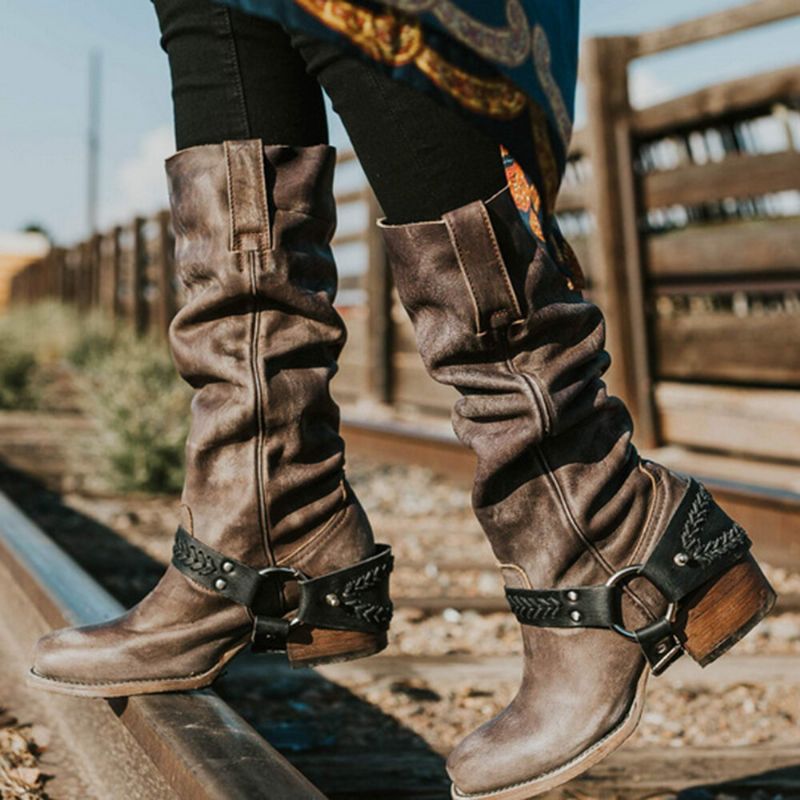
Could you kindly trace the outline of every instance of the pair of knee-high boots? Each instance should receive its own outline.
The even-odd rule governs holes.
[[[522,625],[525,666],[521,689],[508,708],[461,742],[448,761],[455,797],[528,798],[583,771],[620,744],[637,726],[647,675],[660,672],[684,651],[703,664],[719,656],[767,613],[775,596],[748,551],[749,538],[697,483],[640,458],[631,443],[631,420],[622,402],[607,395],[602,376],[608,365],[602,313],[569,287],[566,277],[524,227],[508,190],[426,222],[382,228],[398,292],[414,323],[419,350],[432,377],[460,391],[453,418],[457,435],[478,454],[473,503],[503,572],[509,604]],[[191,148],[167,162],[176,244],[176,266],[188,300],[171,325],[170,341],[177,368],[195,390],[183,501],[186,514],[176,536],[172,562],[158,586],[132,611],[106,624],[51,633],[37,647],[31,680],[52,690],[102,697],[195,688],[209,684],[241,649],[284,650],[295,666],[361,657],[383,649],[392,611],[387,585],[393,561],[388,547],[376,545],[368,522],[344,475],[338,411],[328,392],[346,332],[333,304],[337,276],[329,244],[335,224],[332,148],[268,146],[254,140]]]

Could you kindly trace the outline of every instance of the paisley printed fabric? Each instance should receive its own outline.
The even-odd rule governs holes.
[[[288,28],[302,30],[324,39],[334,40],[367,58],[394,76],[466,113],[499,143],[516,203],[532,234],[548,244],[555,258],[580,282],[579,269],[554,220],[555,199],[565,166],[572,126],[577,69],[579,0],[371,0],[219,0],[246,12],[275,19]]]

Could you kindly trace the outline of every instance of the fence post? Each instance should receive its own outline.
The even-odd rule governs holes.
[[[368,208],[367,231],[367,246],[368,256],[366,278],[366,290],[368,306],[367,342],[368,366],[368,390],[373,399],[381,403],[390,403],[392,398],[394,335],[392,316],[392,281],[382,237],[377,226],[377,221],[383,214],[372,191],[368,189],[366,195]]]
[[[54,298],[62,302],[66,302],[65,257],[65,249],[60,247],[53,247],[51,251],[53,262],[53,294]]]
[[[582,69],[587,101],[587,128],[592,166],[591,205],[595,220],[593,274],[593,294],[607,321],[607,345],[613,361],[608,376],[609,388],[626,402],[636,423],[638,444],[644,448],[656,445],[656,438],[650,381],[646,322],[638,241],[638,213],[632,160],[633,156],[629,124],[630,112],[627,69],[634,47],[634,37],[594,37],[586,41],[582,55]]]
[[[90,293],[90,277],[88,269],[88,265],[87,242],[85,241],[75,247],[77,255],[76,278],[76,292],[77,306],[80,312],[84,312],[88,310]]]
[[[101,235],[96,233],[89,240],[88,247],[90,285],[90,306],[96,308],[100,306],[101,302],[101,292],[100,288],[101,276]]]
[[[116,226],[101,238],[99,249],[99,267],[100,271],[99,294],[99,302],[102,309],[113,321],[119,317],[119,302],[118,295],[120,264],[120,227]]]
[[[175,311],[174,258],[174,241],[171,226],[170,212],[165,210],[159,213],[157,220],[159,228],[159,240],[157,266],[158,308],[159,332],[166,334]]]
[[[131,262],[131,307],[132,323],[136,334],[143,334],[146,328],[147,318],[144,294],[147,260],[147,248],[145,238],[145,230],[146,220],[137,216],[133,222],[133,250]]]

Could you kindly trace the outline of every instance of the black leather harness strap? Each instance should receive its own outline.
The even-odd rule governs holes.
[[[278,566],[259,570],[218,552],[190,535],[185,529],[179,527],[174,541],[172,564],[185,575],[208,590],[250,609],[254,616],[254,644],[263,649],[281,649],[291,628],[301,624],[319,628],[380,633],[388,628],[394,610],[389,595],[389,578],[393,565],[393,557],[389,545],[376,545],[374,554],[361,562],[312,579],[295,568]],[[299,590],[299,608],[288,619],[284,615],[282,593],[283,585],[290,582],[296,583]]]
[[[701,484],[691,479],[689,486],[665,533],[645,562],[623,568],[609,578],[604,585],[545,590],[505,589],[512,612],[522,624],[544,627],[575,628],[608,628],[638,643],[655,674],[660,673],[684,652],[673,626],[679,603],[703,584],[725,571],[745,555],[750,546],[750,540],[743,528],[728,517]],[[622,587],[635,578],[644,578],[654,585],[669,603],[663,617],[636,631],[626,630],[622,617]]]

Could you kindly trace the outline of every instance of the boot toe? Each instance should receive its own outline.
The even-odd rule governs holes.
[[[81,628],[66,628],[51,632],[41,637],[35,645],[33,659],[32,672],[40,677],[67,682],[82,682],[81,678],[86,679],[87,653],[91,653],[91,638],[86,630]]]
[[[506,736],[502,722],[504,714],[484,724],[461,741],[451,753],[447,761],[446,769],[454,785],[461,794],[468,795],[492,792],[523,780],[529,776],[519,774],[521,766],[527,774],[530,770],[530,762],[525,761],[522,767],[519,750],[513,744],[520,741],[520,736]]]

